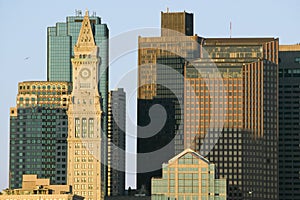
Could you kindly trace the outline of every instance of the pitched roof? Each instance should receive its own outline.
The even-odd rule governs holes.
[[[193,154],[196,157],[209,164],[210,164],[210,161],[202,156],[198,153],[189,148],[187,149],[186,149],[182,152],[168,161],[168,164],[170,164],[174,162],[183,156],[189,153]]]

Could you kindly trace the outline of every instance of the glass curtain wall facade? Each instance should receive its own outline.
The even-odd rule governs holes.
[[[280,45],[279,50],[279,199],[286,200],[293,200],[300,199],[300,126],[299,122],[300,108],[300,45]]]
[[[52,184],[57,184],[62,185],[67,183],[67,174],[66,170],[67,166],[67,143],[68,123],[66,111],[71,84],[66,82],[51,82],[33,81],[31,82],[23,82],[19,83],[19,88],[17,98],[17,106],[10,109],[10,164],[9,187],[12,189],[20,188],[22,184],[22,174],[37,174],[38,177],[49,178]]]

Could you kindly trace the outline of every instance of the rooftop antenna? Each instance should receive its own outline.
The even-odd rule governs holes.
[[[232,22],[230,20],[230,38],[232,38]]]
[[[169,13],[169,8],[167,6],[167,13]]]

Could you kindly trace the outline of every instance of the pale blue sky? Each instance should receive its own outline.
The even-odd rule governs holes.
[[[231,20],[233,29],[232,33],[233,37],[280,37],[280,44],[292,44],[300,42],[300,11],[300,1],[296,0],[253,0],[249,1],[227,0],[153,0],[149,1],[133,0],[122,1],[118,0],[84,0],[53,0],[49,1],[33,0],[0,0],[0,55],[2,74],[0,81],[0,92],[1,96],[0,107],[0,133],[1,137],[0,144],[0,191],[8,186],[9,124],[9,108],[15,105],[18,82],[28,80],[46,80],[46,28],[53,25],[57,22],[65,21],[66,16],[74,15],[76,9],[95,11],[102,19],[102,23],[107,23],[110,30],[110,37],[112,38],[130,30],[148,27],[160,27],[160,12],[165,11],[167,7],[172,11],[186,11],[194,13],[195,33],[205,37],[229,37],[229,25]],[[123,57],[113,64],[110,71],[110,86],[114,87],[123,74],[136,68],[136,51]],[[130,103],[129,107],[131,118],[135,120],[134,94],[129,94]],[[135,186],[134,176],[130,176],[127,181],[127,186]],[[129,151],[135,151],[135,145],[132,141],[128,143]],[[31,58],[25,60],[26,56]],[[135,162],[131,160],[129,164]]]

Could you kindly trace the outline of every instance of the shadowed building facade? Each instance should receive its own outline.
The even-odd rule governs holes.
[[[279,48],[279,199],[286,200],[293,200],[300,199],[300,127],[299,121],[300,109],[300,45],[280,45]]]
[[[110,91],[109,95],[108,120],[109,124],[108,125],[108,165],[108,171],[107,196],[115,196],[124,195],[125,187],[125,174],[126,168],[125,164],[126,158],[125,159],[126,139],[126,94],[123,88],[118,88],[118,89]]]

